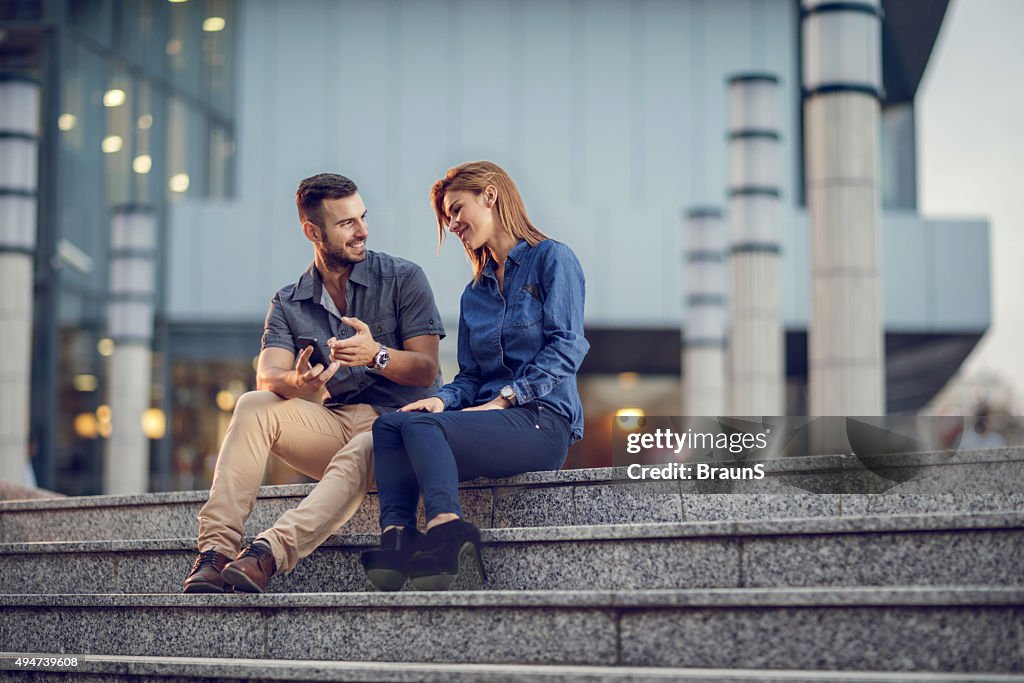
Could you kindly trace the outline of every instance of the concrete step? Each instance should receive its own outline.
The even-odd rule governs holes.
[[[484,529],[486,590],[571,590],[580,588],[610,590],[722,587],[773,587],[944,585],[1024,586],[1024,513],[974,513],[895,516],[875,516],[754,521]],[[0,544],[0,593],[177,593],[195,555],[195,539]],[[276,576],[268,590],[279,593],[372,591],[358,563],[358,553],[379,543],[377,534],[334,536],[290,574]],[[456,588],[481,588],[479,575],[467,560]]]
[[[24,500],[54,498],[61,498],[66,497],[61,494],[49,490],[26,486],[16,483],[8,481],[0,480],[0,501],[11,500]]]
[[[677,667],[808,670],[998,673],[1024,673],[1024,589],[1018,588],[705,589],[652,591],[476,591],[433,593],[374,593],[211,595],[0,595],[0,639],[8,652],[169,657],[248,657],[271,659],[432,662],[443,663]]]
[[[791,457],[765,462],[765,478],[760,480],[632,480],[626,467],[530,473],[502,480],[479,480],[461,485],[461,496],[466,517],[481,527],[507,528],[514,527],[700,521],[794,517],[972,511],[1024,510],[1024,456],[1017,448],[996,450],[888,456],[892,470],[869,469],[855,456]],[[207,496],[205,490],[128,496],[94,496],[50,500],[0,502],[0,539],[8,542],[73,541],[193,537],[197,530],[196,517]],[[313,485],[263,487],[246,531],[253,535],[271,526],[282,513],[296,506]],[[375,493],[371,493],[354,518],[341,530],[347,533],[377,532],[379,508]]]
[[[43,683],[66,680],[68,672],[75,674],[75,680],[87,683],[130,680],[139,683],[167,683],[169,678],[178,683],[206,681],[281,681],[302,682],[343,681],[353,683],[668,683],[691,681],[712,681],[723,683],[1020,683],[1024,676],[992,674],[961,674],[776,670],[710,669],[652,667],[486,664],[438,664],[395,662],[359,662],[238,659],[69,655],[61,659],[74,659],[74,665],[51,666],[44,669],[16,666],[19,653],[0,653],[0,681],[31,681]]]

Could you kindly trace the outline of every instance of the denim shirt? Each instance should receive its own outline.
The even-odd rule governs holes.
[[[443,339],[445,334],[430,286],[425,275],[418,265],[404,259],[368,250],[364,260],[355,264],[350,274],[346,291],[346,315],[360,319],[368,325],[375,341],[393,349],[404,349],[404,340],[423,335],[436,335]],[[297,341],[300,336],[317,338],[325,358],[331,353],[325,342],[331,337],[346,339],[354,335],[356,330],[341,322],[337,309],[324,287],[318,270],[312,263],[297,282],[280,289],[272,300],[265,323],[262,348],[275,347],[286,349],[297,355],[301,350]],[[341,366],[326,386],[331,397],[324,404],[330,406],[363,403],[370,404],[381,414],[433,394],[441,385],[440,371],[431,387],[417,387],[401,385],[364,366]]]
[[[436,394],[444,403],[446,410],[455,410],[482,404],[495,399],[504,386],[512,384],[519,404],[538,401],[566,419],[572,430],[572,442],[583,437],[583,412],[576,382],[576,374],[589,348],[583,329],[585,282],[581,265],[572,250],[564,244],[548,239],[533,247],[522,240],[509,252],[504,274],[504,293],[499,289],[493,262],[488,260],[479,283],[468,284],[461,297],[458,342],[459,374]]]

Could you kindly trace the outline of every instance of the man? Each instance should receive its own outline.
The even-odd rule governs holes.
[[[354,183],[341,175],[321,174],[302,181],[295,196],[303,233],[314,246],[314,262],[295,283],[276,292],[267,315],[257,371],[257,390],[243,395],[237,404],[218,457],[209,499],[199,514],[198,555],[184,584],[184,593],[221,592],[230,587],[247,592],[263,592],[274,573],[289,572],[355,513],[372,480],[372,438],[369,430],[377,416],[434,393],[440,386],[438,347],[444,332],[431,289],[421,268],[408,261],[366,249],[366,209]],[[302,473],[319,480],[309,495],[239,553],[245,521],[252,511],[271,452]]]

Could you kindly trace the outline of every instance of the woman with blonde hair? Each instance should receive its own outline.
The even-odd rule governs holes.
[[[529,471],[561,469],[569,446],[583,437],[583,416],[575,376],[589,347],[583,333],[585,280],[579,261],[569,247],[546,237],[530,221],[516,185],[503,169],[488,161],[464,163],[449,170],[430,190],[437,221],[439,249],[448,232],[460,239],[472,265],[473,277],[461,296],[458,344],[459,374],[432,397],[415,402],[377,419],[373,426],[375,468],[380,502],[381,548],[363,553],[362,563],[369,579],[381,590],[400,590],[408,577],[419,590],[447,590],[458,576],[460,552],[471,549],[483,573],[478,528],[462,519],[457,482],[482,477],[506,477]],[[421,490],[426,510],[426,533],[422,535],[416,529],[416,507]]]

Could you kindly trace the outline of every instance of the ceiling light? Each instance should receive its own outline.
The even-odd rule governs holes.
[[[140,155],[133,160],[132,167],[136,174],[145,174],[149,173],[152,167],[152,160],[150,155]]]
[[[110,89],[104,93],[103,100],[104,107],[117,107],[123,105],[126,100],[126,94],[124,90],[118,89]]]
[[[172,176],[169,181],[169,187],[172,192],[183,193],[188,190],[190,182],[189,177],[187,173],[179,173]]]
[[[225,18],[213,16],[215,17],[209,17],[204,20],[202,26],[204,32],[218,32],[223,30],[226,25]]]
[[[109,357],[113,355],[115,348],[115,344],[113,340],[109,338],[102,338],[97,345],[97,349],[101,356],[105,357]]]
[[[123,147],[123,140],[120,136],[112,135],[103,139],[101,146],[102,151],[109,154],[119,152]]]

